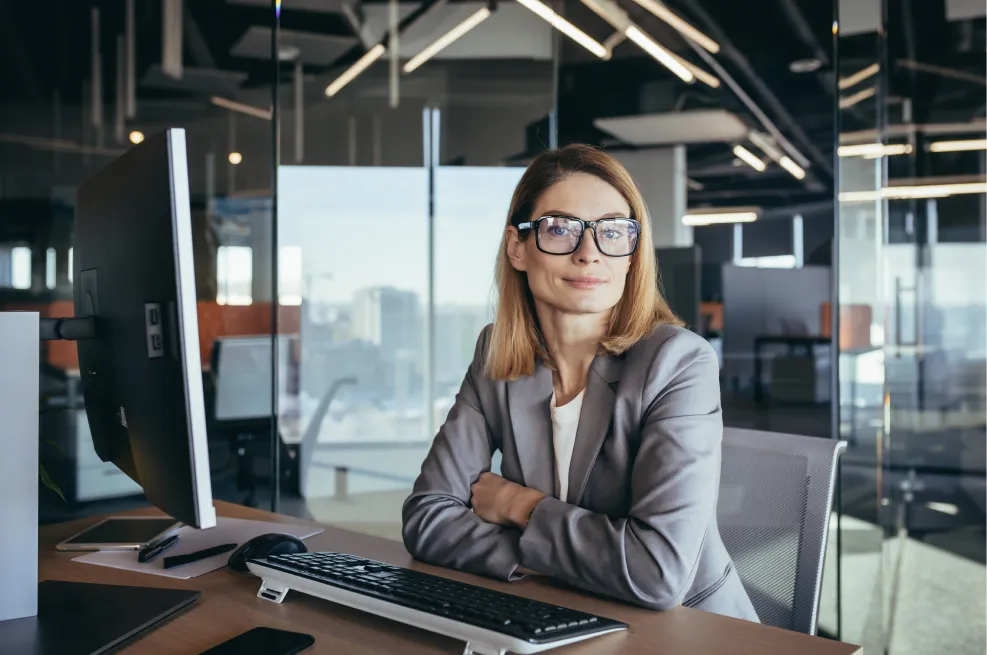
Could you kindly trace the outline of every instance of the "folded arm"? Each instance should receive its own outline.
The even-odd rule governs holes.
[[[700,348],[678,354],[668,353],[654,368],[644,391],[645,411],[640,446],[631,475],[632,502],[627,517],[613,518],[547,497],[534,508],[520,541],[521,565],[550,575],[575,586],[654,609],[670,609],[682,603],[693,581],[706,532],[714,513],[719,473],[722,431],[717,364],[713,351]]]
[[[482,473],[490,470],[494,445],[476,393],[475,378],[482,369],[482,335],[474,362],[468,372],[448,417],[435,439],[411,494],[403,505],[403,537],[406,548],[414,557],[430,563],[506,580],[512,577],[519,564],[519,530],[485,522],[470,509],[471,486]]]

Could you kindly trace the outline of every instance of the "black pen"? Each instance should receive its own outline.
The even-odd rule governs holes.
[[[210,548],[182,555],[178,555],[170,557],[164,559],[163,568],[168,569],[191,563],[227,552],[236,548],[238,544],[233,543],[215,546]]]
[[[179,537],[176,533],[157,542],[145,546],[138,554],[138,562],[143,563],[148,562],[173,545],[178,542]]]

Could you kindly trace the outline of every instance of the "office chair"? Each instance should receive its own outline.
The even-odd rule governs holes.
[[[725,428],[717,515],[721,536],[762,623],[812,635],[816,633],[823,567],[839,457],[845,451],[846,441],[731,428]]]

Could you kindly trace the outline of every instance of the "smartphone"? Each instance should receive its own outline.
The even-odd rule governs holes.
[[[314,644],[315,640],[312,636],[304,634],[263,627],[258,627],[243,633],[204,652],[199,655],[294,655],[308,648]]]

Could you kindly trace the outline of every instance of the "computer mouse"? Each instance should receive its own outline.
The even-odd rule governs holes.
[[[244,572],[248,571],[246,564],[248,560],[267,557],[273,555],[280,555],[302,553],[309,552],[303,541],[291,535],[279,533],[270,533],[255,537],[241,545],[230,555],[227,566],[236,571]]]

